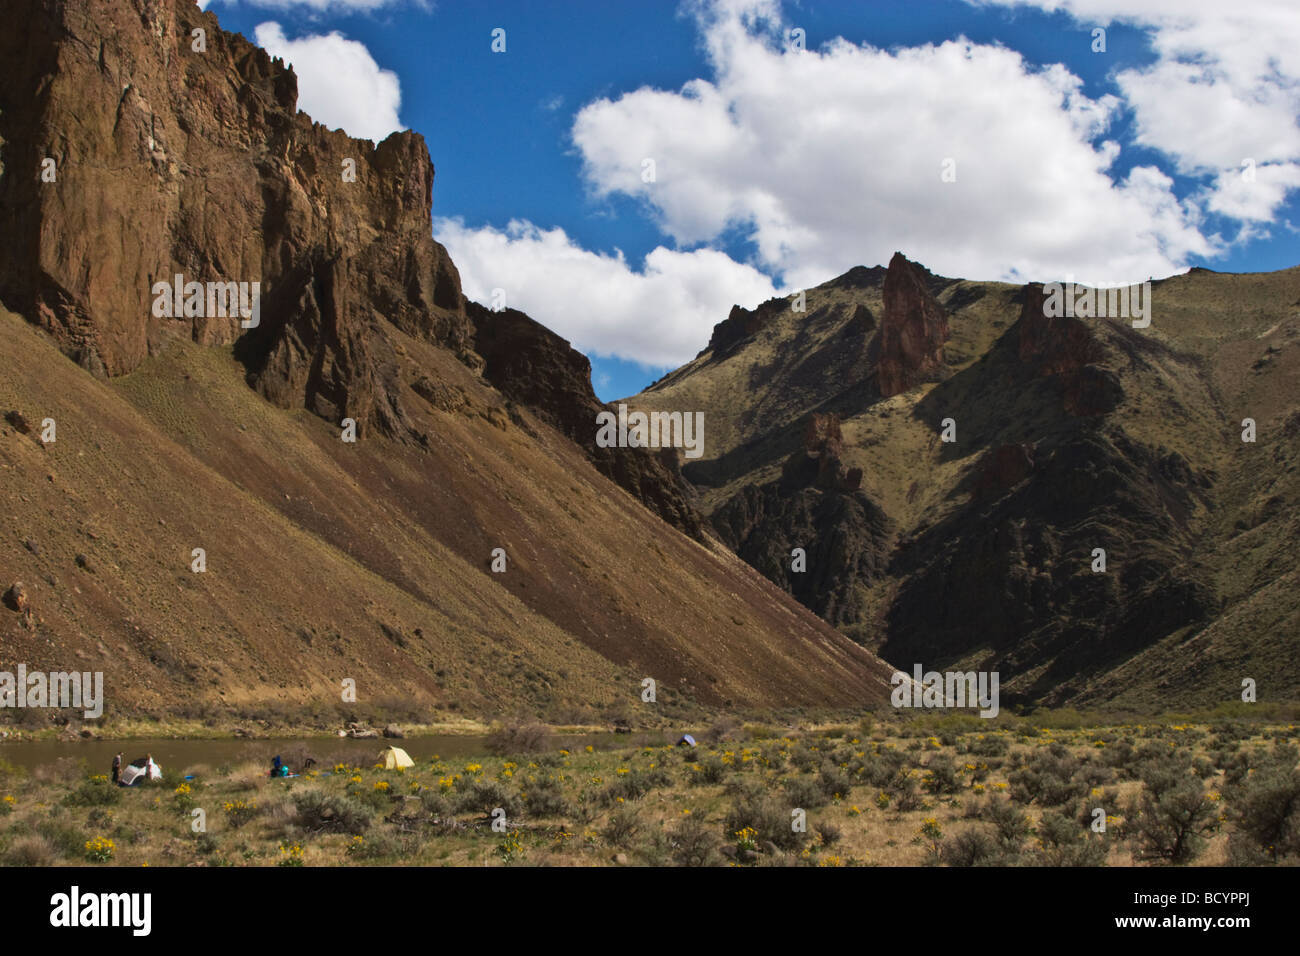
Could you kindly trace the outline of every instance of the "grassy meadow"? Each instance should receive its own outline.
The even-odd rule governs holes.
[[[554,748],[540,724],[499,727],[482,757],[426,760],[401,771],[329,761],[329,741],[322,741],[312,770],[294,779],[269,779],[264,764],[188,768],[192,781],[168,767],[164,780],[123,790],[68,758],[28,773],[0,761],[0,862],[10,867],[89,863],[132,866],[526,865],[791,866],[1049,865],[1054,866],[1252,865],[1300,862],[1300,733],[1294,723],[1264,723],[1228,718],[1203,722],[1051,727],[1025,719],[986,721],[971,717],[879,720],[869,716],[848,725],[789,730],[723,720],[701,734],[698,747],[675,746],[668,735],[637,735],[620,749]],[[308,753],[285,754],[296,770]]]

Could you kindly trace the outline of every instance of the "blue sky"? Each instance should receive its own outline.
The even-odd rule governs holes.
[[[449,246],[470,295],[484,302],[494,288],[590,355],[597,394],[607,400],[633,393],[700,350],[730,307],[831,278],[855,264],[883,263],[896,248],[941,273],[981,279],[1131,281],[1200,265],[1225,271],[1269,270],[1300,264],[1300,108],[1300,16],[1288,0],[1146,0],[873,0],[869,2],[730,0],[666,3],[343,0],[210,0],[221,23],[290,58],[300,76],[300,105],[323,123],[376,139],[400,125],[424,133],[435,165],[435,236]],[[491,50],[495,28],[505,29],[505,53]],[[1105,29],[1105,51],[1094,50],[1097,27]]]

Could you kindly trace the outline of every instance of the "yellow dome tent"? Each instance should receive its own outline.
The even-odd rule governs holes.
[[[384,769],[388,770],[406,768],[414,766],[414,761],[402,748],[390,747],[381,752],[380,758],[384,765]]]

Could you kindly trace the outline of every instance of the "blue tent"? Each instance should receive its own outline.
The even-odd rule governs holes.
[[[677,742],[677,746],[689,746],[693,748],[697,746],[695,739],[690,734],[681,736],[683,737]]]

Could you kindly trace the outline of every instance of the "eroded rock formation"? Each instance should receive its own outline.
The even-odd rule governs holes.
[[[880,323],[877,366],[877,382],[881,395],[887,398],[905,391],[921,382],[937,376],[944,367],[943,346],[950,334],[946,313],[926,287],[922,277],[911,263],[900,253],[895,253],[889,264],[883,287],[884,313]]]

